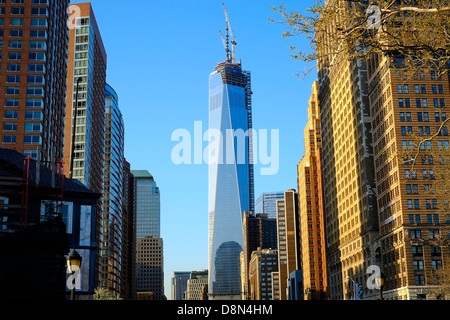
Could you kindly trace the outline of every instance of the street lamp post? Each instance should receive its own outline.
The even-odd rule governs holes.
[[[67,258],[67,265],[69,272],[72,276],[72,283],[71,296],[71,300],[75,300],[75,277],[73,276],[77,270],[81,269],[82,258],[76,250],[73,250]]]

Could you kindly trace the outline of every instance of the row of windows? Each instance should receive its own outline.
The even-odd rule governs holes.
[[[44,76],[38,75],[39,76],[33,75],[31,76],[27,76],[27,84],[36,84],[45,85],[45,80]],[[21,77],[20,75],[7,75],[6,79],[6,83],[20,83]]]
[[[30,50],[45,50],[47,49],[47,45],[45,41],[31,41],[30,40],[29,45]],[[23,47],[23,41],[19,40],[11,40],[9,43],[9,49],[22,49]],[[3,41],[0,41],[0,48],[3,48]]]
[[[44,52],[29,52],[28,56],[28,60],[31,61],[39,61],[46,62],[46,53]],[[8,55],[8,60],[21,60],[22,58],[22,52],[9,52]],[[3,57],[2,52],[0,52],[0,59],[4,58]]]
[[[30,27],[43,28],[47,28],[48,24],[47,19],[36,18],[32,18],[30,22]],[[10,22],[10,26],[17,27],[23,27],[24,25],[25,20],[22,18],[12,18]],[[5,20],[4,18],[0,18],[0,26],[4,26],[5,24]],[[31,30],[34,31],[38,31],[36,30]]]
[[[422,222],[422,218],[420,214],[410,214],[409,217],[409,223],[416,224],[421,224]],[[439,223],[439,215],[437,214],[428,214],[426,215],[427,221],[427,223],[431,224],[434,223]]]
[[[403,140],[402,142],[402,146],[403,150],[414,149],[414,141],[410,140]],[[447,140],[439,140],[438,142],[437,140],[438,149],[440,150],[445,149],[445,150],[449,149],[449,141]],[[420,144],[420,150],[432,150],[432,148],[431,141],[425,141]],[[409,158],[404,160],[409,161]]]
[[[41,38],[43,39],[47,39],[47,30],[30,30],[30,38],[33,39]],[[11,29],[10,32],[9,36],[12,38],[16,38],[23,37],[23,30],[21,29]],[[4,36],[4,30],[2,29],[0,29],[0,36]]]
[[[43,88],[33,87],[28,87],[26,91],[26,95],[29,96],[40,97],[44,97],[44,94],[45,92]],[[20,87],[7,87],[6,90],[6,95],[19,95],[20,93]]]
[[[25,114],[25,119],[28,120],[43,120],[43,113],[40,111],[26,111]],[[18,119],[18,111],[14,111],[6,110],[4,114],[4,119]]]
[[[427,85],[423,84],[418,84],[414,85],[414,93],[419,94],[426,94],[427,92]],[[432,84],[431,87],[431,92],[434,94],[443,94],[444,90],[443,85],[439,84]],[[402,93],[406,94],[410,93],[409,87],[408,83],[404,85],[397,85],[397,93]]]
[[[407,199],[407,208],[410,209],[420,209],[420,203],[424,201],[422,201],[418,199]],[[428,209],[438,209],[438,200],[436,199],[426,199],[424,200],[425,204],[425,208]],[[417,222],[415,223],[419,223],[421,222]]]
[[[48,10],[47,8],[39,7],[32,7],[31,10],[31,15],[34,16],[48,16]],[[11,10],[11,15],[24,15],[25,13],[25,7],[12,7]],[[6,14],[6,7],[0,7],[0,15],[2,15]],[[40,3],[34,3],[34,0],[33,0],[33,4],[42,4]]]
[[[429,112],[417,112],[417,121],[422,122],[426,122],[430,121]],[[400,112],[400,121],[403,122],[407,122],[412,121],[412,113],[410,112]],[[434,116],[435,121],[445,121],[446,119],[446,113],[444,112],[440,113],[435,111]]]
[[[426,98],[416,98],[415,100],[417,109],[418,108],[427,108],[428,106],[428,99]],[[409,98],[400,98],[399,97],[398,102],[399,107],[403,108],[403,107],[407,108],[411,107],[411,102]],[[443,98],[434,98],[433,101],[433,106],[436,108],[444,108],[445,106],[445,99]]]
[[[417,129],[418,129],[418,133],[420,136],[423,135],[431,135],[431,131],[430,126],[418,126]],[[436,130],[434,134],[446,136],[448,135],[448,130],[447,126],[442,126],[442,129],[440,126],[436,126],[435,129]],[[401,135],[405,136],[406,135],[412,135],[413,133],[413,127],[411,126],[402,126],[401,129]]]
[[[44,108],[44,101],[41,99],[26,99],[26,108]],[[19,99],[6,99],[5,102],[5,107],[18,107],[19,105]]]
[[[43,126],[42,128],[42,124],[38,123],[25,123],[24,130],[26,132],[42,132]],[[18,124],[16,123],[4,123],[3,130],[6,131],[17,131]]]
[[[42,144],[42,137],[39,135],[25,135],[23,138],[23,144],[26,145],[34,145],[38,144],[38,145]],[[17,137],[14,135],[4,135],[2,141],[4,144],[15,143],[17,142]]]
[[[427,180],[428,179],[434,180],[435,179],[434,170],[430,169],[425,169],[423,170],[422,171],[423,179]],[[408,179],[413,179],[413,180],[417,179],[417,172],[414,170],[405,169],[405,178]]]

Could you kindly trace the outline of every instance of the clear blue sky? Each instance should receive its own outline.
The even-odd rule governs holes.
[[[280,129],[280,168],[278,174],[270,176],[261,176],[257,165],[255,172],[255,199],[263,192],[282,191],[297,187],[296,166],[304,154],[303,131],[307,121],[307,107],[312,84],[316,77],[315,71],[301,82],[295,74],[307,67],[290,57],[291,52],[289,48],[291,44],[301,45],[301,39],[282,39],[283,25],[268,22],[269,18],[282,19],[271,7],[284,3],[289,11],[295,10],[304,11],[313,1],[243,0],[130,0],[126,2],[114,0],[91,0],[108,57],[107,81],[118,93],[119,105],[124,117],[125,127],[125,155],[133,170],[148,170],[154,177],[161,191],[161,235],[164,241],[165,293],[170,300],[170,279],[175,271],[203,270],[208,268],[208,167],[206,163],[198,165],[175,165],[171,158],[171,151],[177,143],[170,141],[173,131],[184,128],[193,133],[195,121],[203,121],[203,131],[208,127],[208,77],[218,63],[225,60],[225,52],[219,32],[225,32],[225,19],[222,3],[225,2],[233,32],[237,39],[236,57],[243,63],[243,69],[252,72],[253,106],[253,124],[256,129]],[[73,4],[87,1],[72,1]]]

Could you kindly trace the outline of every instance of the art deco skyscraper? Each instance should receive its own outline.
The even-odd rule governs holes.
[[[312,92],[308,107],[308,122],[304,131],[304,136],[305,154],[298,166],[298,182],[300,233],[301,241],[303,286],[304,284],[305,300],[321,300],[326,298],[327,284],[326,246],[324,210],[323,203],[323,191],[321,139],[320,118],[320,114],[318,96],[318,83],[315,81],[312,87]]]
[[[63,157],[65,96],[66,80],[67,38],[68,0],[30,0],[26,1],[0,1],[0,70],[1,74],[0,89],[0,147],[14,149],[33,159],[39,159],[43,165],[50,167],[50,162],[60,161]]]
[[[241,295],[240,262],[240,253],[243,249],[243,232],[242,223],[244,212],[254,211],[253,186],[252,142],[251,137],[246,135],[252,127],[251,88],[250,73],[243,70],[240,63],[235,62],[234,53],[227,44],[227,58],[225,62],[219,63],[209,78],[209,127],[210,131],[209,148],[209,261],[209,294],[211,299],[240,299]],[[227,18],[227,30],[229,26]]]
[[[92,7],[90,3],[78,3],[73,5],[78,8],[80,16],[75,18],[75,26],[69,30],[69,40],[67,70],[66,120],[64,156],[66,160],[65,173],[80,181],[96,193],[102,191],[104,120],[106,73],[107,57],[100,33]],[[72,138],[75,142],[72,147]]]

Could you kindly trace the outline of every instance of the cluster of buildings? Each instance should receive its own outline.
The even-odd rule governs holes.
[[[165,299],[163,280],[163,241],[160,235],[160,192],[152,175],[147,170],[132,170],[124,154],[125,127],[117,93],[107,81],[107,55],[91,4],[86,2],[69,6],[69,0],[2,0],[0,4],[0,242],[1,296],[65,298],[69,289],[65,258],[74,250],[82,257],[81,271],[75,292],[79,299],[91,299],[97,288],[103,288],[124,299]],[[30,268],[31,263],[36,272],[25,272],[23,268]]]
[[[409,74],[403,57],[375,54],[368,60],[337,59],[329,66],[324,59],[319,59],[317,81],[313,82],[310,100],[307,104],[308,122],[304,131],[305,152],[297,167],[297,188],[278,193],[262,195],[256,202],[256,212],[253,203],[252,135],[246,136],[244,162],[222,160],[231,154],[238,158],[238,141],[210,153],[209,182],[209,259],[208,280],[204,279],[204,298],[223,300],[334,300],[387,299],[396,300],[441,299],[445,296],[436,291],[441,285],[438,274],[450,262],[448,199],[446,195],[449,139],[446,111],[450,104],[450,74],[439,75],[438,70],[427,68],[413,75]],[[241,63],[236,62],[227,44],[227,61],[219,64],[210,76],[210,126],[225,135],[227,130],[241,129],[245,132],[252,128],[250,73],[242,70]],[[172,286],[176,299],[189,299],[187,283],[193,278],[188,273],[183,277],[174,276]],[[210,143],[214,146],[213,136]]]

